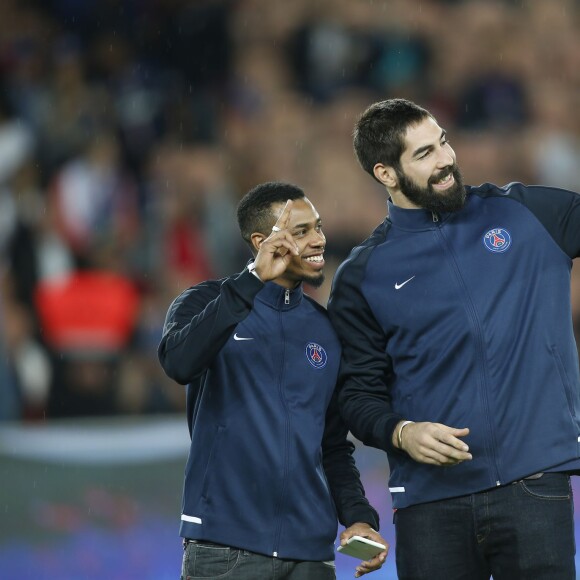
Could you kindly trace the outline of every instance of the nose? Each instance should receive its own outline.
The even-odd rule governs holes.
[[[454,165],[455,161],[452,151],[446,148],[440,148],[437,163],[438,168],[442,168]]]
[[[315,230],[312,240],[311,244],[316,247],[324,247],[326,242],[326,239],[324,234],[321,229],[317,231]]]

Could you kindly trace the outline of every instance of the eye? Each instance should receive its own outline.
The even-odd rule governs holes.
[[[304,236],[306,233],[306,229],[302,228],[303,229],[296,230],[294,231],[293,236],[298,237]]]
[[[431,150],[427,151],[418,157],[418,159],[423,159],[427,157],[430,153],[432,151],[429,151]]]

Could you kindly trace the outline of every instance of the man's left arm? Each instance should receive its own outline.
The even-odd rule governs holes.
[[[509,196],[521,202],[528,207],[550,234],[563,251],[572,259],[580,257],[580,194],[571,191],[553,187],[535,186],[527,186],[517,183],[510,186],[507,192]]]
[[[347,528],[341,533],[340,539],[342,545],[346,544],[347,540],[354,535],[362,536],[386,545],[387,549],[371,560],[361,563],[356,569],[355,578],[380,568],[386,558],[388,551],[388,542],[378,533],[379,525],[379,517],[377,512],[368,502],[353,455],[355,445],[347,438],[348,430],[341,417],[338,409],[337,392],[332,397],[326,416],[325,427],[322,445],[323,465],[338,515],[339,522]]]

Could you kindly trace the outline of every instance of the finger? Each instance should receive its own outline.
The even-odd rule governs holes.
[[[385,552],[381,552],[369,560],[366,560],[358,565],[357,568],[369,572],[372,570],[378,570],[383,564],[387,555],[387,550],[383,551]]]
[[[438,466],[447,465],[448,461],[443,455],[436,453],[431,450],[429,450],[419,455],[419,460],[424,463]]]
[[[470,431],[469,428],[450,428],[450,433],[456,437],[464,437],[468,435]]]
[[[341,545],[346,545],[346,544],[348,540],[353,534],[347,529],[348,530],[344,530],[340,535],[340,541]]]
[[[362,562],[356,567],[356,571],[359,576],[355,575],[355,577],[359,577],[365,574],[372,572],[381,568],[382,566],[382,562],[375,562],[376,558],[371,561]]]
[[[468,457],[463,458],[450,455],[447,451],[448,447],[439,445],[438,447],[425,447],[419,450],[423,456],[423,460],[427,463],[438,465],[453,465],[468,459]]]
[[[469,446],[463,441],[452,436],[448,434],[444,434],[438,438],[440,443],[445,445],[451,449],[457,450],[459,452],[469,452]]]
[[[469,428],[463,428],[459,429],[453,428],[440,424],[433,424],[430,431],[430,435],[435,439],[443,443],[460,451],[466,452],[469,451],[469,446],[459,437],[466,437],[469,433]]]
[[[286,231],[282,231],[277,233],[273,233],[266,239],[262,245],[269,249],[273,253],[277,253],[280,247],[284,247],[294,255],[299,255],[299,249],[291,235]],[[282,255],[286,255],[285,251]]]
[[[278,230],[283,230],[287,229],[292,208],[293,203],[292,200],[287,200],[286,204],[283,209],[275,224],[275,227],[280,229]]]
[[[275,254],[280,254],[278,255],[285,256],[289,252],[294,255],[299,255],[299,251],[295,243],[286,239],[281,239],[275,246]]]
[[[457,439],[453,439],[450,441],[446,439],[440,442],[441,447],[440,450],[443,454],[455,459],[464,461],[472,459],[472,455],[469,451],[469,446],[462,441]]]
[[[446,461],[461,461],[470,460],[473,456],[468,452],[463,450],[464,448],[460,449],[442,442],[438,441],[433,447],[434,451],[444,457]]]
[[[383,564],[385,559],[385,554],[386,553],[382,552],[377,555],[370,560],[361,562],[360,566],[369,569],[376,569],[380,568]]]
[[[372,570],[365,568],[361,565],[360,565],[356,567],[355,579],[362,576],[372,571]]]
[[[471,459],[472,457],[468,450],[468,446],[457,440],[452,441],[449,443],[445,440],[439,440],[431,447],[436,451],[442,455],[451,459],[460,460],[462,461]]]

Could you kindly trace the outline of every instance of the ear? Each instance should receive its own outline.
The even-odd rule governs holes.
[[[390,189],[395,188],[398,182],[396,173],[393,167],[384,165],[378,162],[373,169],[374,176],[386,187]]]
[[[266,237],[268,237],[263,234],[258,232],[253,232],[250,238],[252,247],[254,251],[254,256],[258,251],[261,245],[266,238]]]

